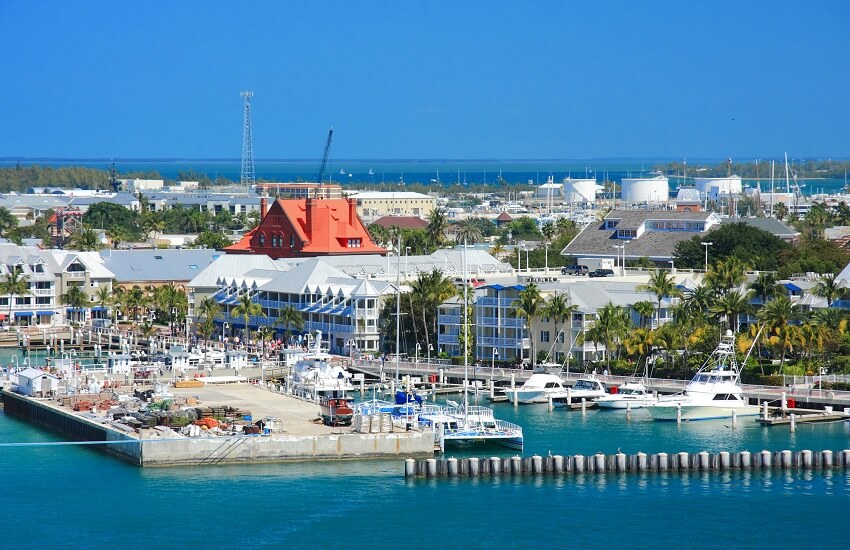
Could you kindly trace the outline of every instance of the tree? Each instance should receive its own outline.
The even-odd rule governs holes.
[[[281,309],[277,322],[278,325],[285,328],[287,338],[286,339],[288,343],[293,330],[302,331],[304,326],[304,321],[298,309],[293,305],[288,305]]]
[[[612,348],[624,338],[627,336],[630,324],[628,310],[614,305],[610,302],[597,312],[597,317],[594,324],[598,324],[604,336],[604,341],[606,348],[606,365],[609,370],[612,353]]]
[[[746,296],[737,291],[730,291],[717,299],[710,308],[711,312],[719,316],[726,318],[729,329],[736,333],[738,328],[738,316],[749,311],[749,304]]]
[[[11,231],[18,227],[18,220],[7,207],[0,207],[0,236],[6,237]]]
[[[244,323],[243,331],[245,336],[247,334],[249,321],[251,317],[264,317],[266,316],[261,305],[253,301],[251,295],[247,292],[240,295],[236,304],[230,313],[235,317],[241,317]]]
[[[200,325],[197,329],[200,334],[207,340],[210,338],[215,330],[215,324],[214,320],[220,316],[222,311],[220,304],[211,296],[207,296],[200,301],[195,309],[196,317],[201,320]]]
[[[813,290],[813,295],[827,299],[827,307],[831,308],[833,302],[843,296],[845,289],[843,281],[837,280],[835,275],[830,273],[821,276]]]
[[[456,232],[455,242],[459,244],[474,244],[483,238],[483,234],[479,227],[470,220],[466,220],[455,223]]]
[[[683,295],[675,284],[673,276],[664,271],[656,270],[650,276],[648,283],[637,287],[637,291],[648,291],[655,294],[658,306],[657,309],[658,324],[660,327],[660,318],[661,302],[664,297],[675,297]]]
[[[108,230],[122,229],[125,235],[138,235],[138,213],[131,210],[121,205],[105,201],[90,205],[82,217],[83,223],[91,227],[101,228]]]
[[[231,242],[223,233],[214,231],[204,231],[193,241],[192,246],[198,248],[203,248],[220,250],[221,249],[232,244]]]
[[[752,283],[748,284],[753,295],[760,298],[762,304],[766,304],[770,299],[777,295],[782,287],[779,284],[775,272],[760,272]]]
[[[555,322],[556,337],[552,345],[553,348],[560,334],[559,325],[561,323],[570,321],[574,312],[578,306],[572,303],[568,294],[564,292],[560,292],[549,297],[545,302],[542,309],[542,314]],[[572,349],[572,339],[570,336],[569,341],[568,350],[566,354],[566,361],[569,361]]]
[[[791,250],[792,246],[769,232],[754,227],[744,222],[724,224],[706,234],[700,234],[688,240],[677,243],[673,254],[676,267],[702,269],[705,262],[705,247],[700,243],[711,242],[709,251],[710,261],[724,260],[732,256],[755,269],[764,271],[779,269],[779,252]]]
[[[78,285],[69,285],[65,293],[64,293],[59,296],[61,303],[72,308],[77,322],[82,322],[82,315],[87,307],[90,305],[91,300],[84,290]]]
[[[29,283],[28,276],[22,273],[18,266],[13,266],[7,276],[0,284],[0,294],[9,296],[9,322],[13,323],[12,312],[12,308],[16,296],[22,296],[29,293]]]
[[[442,271],[435,268],[428,272],[420,272],[416,279],[410,284],[411,290],[408,296],[411,312],[417,320],[421,314],[422,325],[425,336],[425,344],[426,350],[432,342],[436,342],[437,326],[437,317],[436,312],[441,304],[457,294],[457,289],[453,281],[449,278],[444,276]]]
[[[538,316],[542,308],[544,301],[537,286],[533,283],[529,283],[525,288],[519,291],[517,299],[513,303],[517,316],[524,318],[527,332],[529,337],[531,356],[531,365],[533,370],[535,363],[535,352],[533,328],[534,319]]]
[[[765,325],[771,335],[769,340],[781,349],[780,372],[782,371],[787,351],[791,350],[796,340],[796,326],[790,324],[799,319],[799,313],[798,306],[791,301],[788,297],[783,295],[771,301],[760,310],[758,317]]]
[[[655,311],[655,306],[651,301],[643,300],[633,304],[632,307],[638,314],[640,318],[640,328],[645,328]]]
[[[113,293],[111,288],[106,286],[100,286],[95,294],[95,302],[99,307],[104,308],[108,310],[113,303]]]
[[[101,245],[98,232],[93,227],[86,224],[83,224],[82,228],[73,234],[71,238],[70,248],[81,251],[95,251],[100,249]]]
[[[445,238],[445,230],[448,224],[446,211],[441,208],[436,208],[428,215],[428,225],[426,230],[428,241],[428,245],[431,250],[435,250],[441,246]]]

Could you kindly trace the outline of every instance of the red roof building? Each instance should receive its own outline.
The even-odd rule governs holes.
[[[387,250],[375,245],[356,211],[356,201],[352,199],[277,199],[268,207],[268,198],[262,197],[261,202],[261,223],[238,242],[224,249],[227,253],[240,254],[264,254],[274,259],[281,258],[360,254],[386,254]]]
[[[374,221],[373,223],[387,228],[396,227],[403,229],[422,230],[428,228],[428,222],[417,216],[383,216]]]

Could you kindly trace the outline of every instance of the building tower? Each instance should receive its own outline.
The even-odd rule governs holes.
[[[252,144],[251,117],[250,102],[254,92],[246,91],[240,94],[244,99],[244,112],[241,172],[240,182],[244,185],[251,186],[255,184],[255,175]]]

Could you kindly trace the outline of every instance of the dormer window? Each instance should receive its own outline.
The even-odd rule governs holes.
[[[362,239],[358,238],[351,238],[347,239],[347,247],[350,248],[358,248],[362,247]]]

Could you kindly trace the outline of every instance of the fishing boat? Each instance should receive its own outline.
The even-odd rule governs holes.
[[[324,397],[320,401],[321,416],[324,424],[328,426],[346,426],[351,425],[354,412],[346,398]]]
[[[558,407],[567,407],[575,403],[580,403],[584,400],[590,402],[596,399],[609,395],[603,383],[596,376],[590,375],[577,379],[573,386],[564,391],[552,395],[553,406]]]
[[[599,408],[606,409],[613,409],[642,408],[654,404],[658,401],[657,397],[647,390],[643,383],[639,382],[628,382],[618,387],[617,392],[594,399],[593,401]]]
[[[739,416],[758,416],[759,408],[748,403],[740,383],[740,372],[735,353],[735,338],[731,331],[727,331],[720,341],[718,345],[681,394],[660,397],[656,404],[648,406],[647,409],[654,420],[663,421],[691,421],[730,418],[734,415]]]

